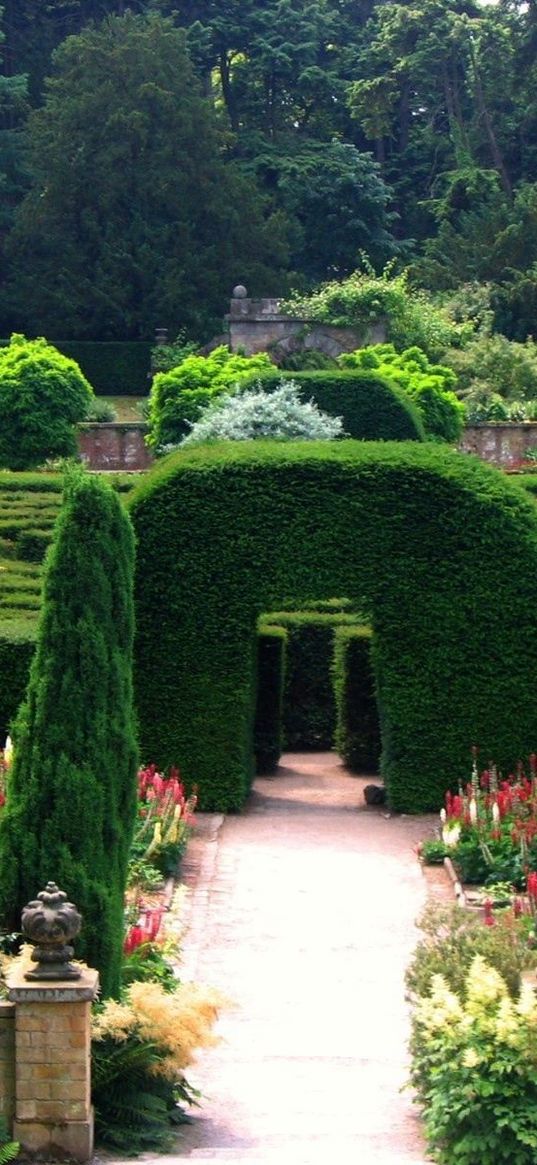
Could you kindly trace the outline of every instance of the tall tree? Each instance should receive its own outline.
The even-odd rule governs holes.
[[[53,879],[80,908],[85,923],[78,953],[99,970],[104,995],[119,993],[123,935],[123,904],[129,852],[136,810],[136,749],[133,718],[131,665],[133,630],[132,582],[134,559],[134,540],[129,517],[112,487],[98,479],[78,475],[70,481],[56,530],[45,579],[42,614],[26,699],[20,711],[15,734],[15,752],[6,805],[0,826],[0,896],[2,915],[8,926],[19,929],[21,908]]]
[[[180,323],[204,338],[220,325],[221,312],[234,283],[246,281],[253,291],[276,290],[286,253],[279,220],[265,221],[255,184],[222,158],[222,141],[213,112],[203,98],[185,50],[183,33],[169,20],[153,13],[146,17],[126,13],[67,39],[55,54],[55,77],[48,82],[45,105],[30,116],[28,130],[33,188],[21,208],[9,245],[15,273],[8,291],[12,310],[26,329],[57,336],[138,338],[151,335],[157,323],[176,329]]]

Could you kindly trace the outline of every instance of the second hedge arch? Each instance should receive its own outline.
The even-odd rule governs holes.
[[[345,594],[363,612],[373,629],[373,659],[382,730],[382,770],[392,808],[411,813],[439,808],[445,788],[467,778],[471,744],[505,768],[536,746],[537,738],[537,517],[533,503],[498,471],[453,451],[422,444],[346,442],[334,443],[239,443],[186,450],[163,461],[134,492],[130,510],[138,537],[136,684],[143,756],[160,764],[179,764],[188,783],[197,783],[203,809],[238,810],[245,802],[253,770],[252,730],[255,702],[256,621],[262,612]]]

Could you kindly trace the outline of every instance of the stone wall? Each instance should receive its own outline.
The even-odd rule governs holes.
[[[382,343],[386,338],[385,328],[383,324],[374,325],[365,337],[353,329],[322,325],[303,319],[294,318],[280,312],[280,299],[270,298],[251,299],[245,293],[246,289],[237,286],[234,291],[226,321],[228,327],[229,345],[232,351],[243,350],[247,356],[268,350],[276,362],[285,355],[300,349],[315,349],[334,357],[367,344]]]
[[[460,450],[477,455],[480,459],[503,468],[514,468],[526,458],[528,448],[537,448],[537,422],[511,423],[479,424],[468,426],[463,434],[460,444]]]
[[[113,422],[104,424],[88,423],[78,426],[78,442],[81,459],[88,468],[97,470],[138,471],[150,468],[154,459],[144,440],[148,425],[142,422],[125,423]],[[525,458],[527,450],[532,447],[537,448],[537,422],[521,423],[482,424],[469,426],[465,431],[459,445],[460,451],[473,453],[483,460],[503,468],[514,468]]]
[[[83,423],[78,426],[78,449],[82,461],[89,469],[104,470],[143,470],[149,468],[153,461],[153,456],[144,441],[148,426],[143,422],[112,422],[108,423]]]

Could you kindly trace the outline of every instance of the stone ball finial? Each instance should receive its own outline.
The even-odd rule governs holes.
[[[38,967],[25,973],[25,978],[32,980],[60,980],[80,978],[81,972],[79,968],[71,965],[69,961],[73,954],[73,947],[68,944],[80,931],[82,919],[75,906],[67,900],[67,895],[53,882],[48,882],[46,888],[22,910],[22,932],[29,941],[36,944],[31,957]]]
[[[243,285],[236,285],[233,290],[232,294],[234,299],[243,299],[247,298],[248,293],[247,288]]]

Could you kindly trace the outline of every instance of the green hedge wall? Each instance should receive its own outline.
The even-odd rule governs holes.
[[[337,714],[335,737],[335,748],[350,769],[362,773],[377,773],[379,768],[381,745],[379,718],[374,686],[374,678],[371,660],[371,629],[367,627],[342,627],[336,630],[334,641],[333,673]]]
[[[360,618],[350,613],[308,610],[299,612],[271,612],[266,616],[270,623],[285,628],[288,634],[283,705],[283,748],[292,750],[332,748],[336,725],[336,704],[331,672],[334,647],[334,632],[337,627],[356,624]]]
[[[4,678],[0,685],[0,746],[1,748],[24,696],[29,675],[30,663],[34,653],[36,641],[36,624],[31,625],[25,620],[21,620],[19,624],[13,622],[0,628],[0,675]]]
[[[251,383],[259,381],[266,391],[273,391],[282,381],[291,379],[297,383],[302,397],[306,400],[313,399],[320,409],[332,415],[341,416],[344,428],[349,437],[362,440],[425,440],[425,433],[418,409],[406,394],[373,371],[335,371],[329,370],[286,373],[279,370],[253,377]]]
[[[136,687],[143,756],[160,764],[179,763],[187,783],[197,783],[203,809],[236,810],[244,804],[253,771],[252,729],[254,713],[257,620],[264,611],[305,607],[306,603],[339,594],[349,597],[374,629],[373,660],[382,728],[381,772],[393,810],[415,812],[439,809],[445,789],[468,777],[471,745],[480,746],[485,763],[492,757],[504,771],[537,745],[537,516],[533,500],[499,471],[449,449],[427,444],[344,442],[317,443],[246,442],[200,447],[171,455],[150,471],[129,501],[138,538]]]
[[[257,774],[271,774],[277,768],[283,745],[282,719],[287,633],[283,627],[265,625],[260,628],[258,639],[257,668],[257,695],[254,728],[254,750]]]
[[[148,395],[151,382],[148,376],[150,369],[152,343],[143,341],[74,341],[59,339],[50,339],[50,343],[61,352],[76,361],[97,395],[123,395],[144,396]],[[0,345],[5,346],[10,342],[7,340],[0,340]]]

